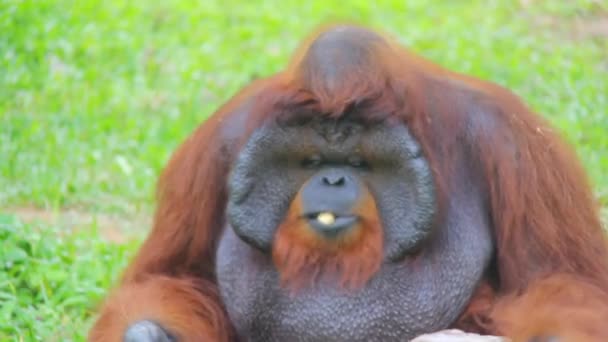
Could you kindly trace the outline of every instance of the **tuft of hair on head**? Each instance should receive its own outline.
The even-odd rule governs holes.
[[[403,48],[388,36],[366,28],[350,24],[338,24],[323,27],[308,38],[295,53],[289,66],[283,74],[285,86],[293,92],[297,101],[290,100],[294,102],[313,104],[317,112],[335,116],[341,116],[354,106],[372,104],[378,107],[378,112],[396,112],[404,105],[403,96],[406,90],[399,88],[406,84],[412,84],[414,73],[403,73],[403,66],[408,64],[408,56],[402,52]]]
[[[258,126],[260,122],[283,120],[293,116],[300,117],[308,115],[339,118],[355,112],[364,113],[364,119],[371,122],[382,121],[392,118],[401,121],[417,116],[424,104],[421,84],[426,82],[425,76],[427,71],[431,70],[438,75],[444,73],[443,69],[408,51],[394,38],[379,31],[348,23],[326,25],[322,26],[300,44],[293,55],[287,68],[272,77],[270,81],[260,88],[255,97],[256,101],[248,124],[252,129]]]

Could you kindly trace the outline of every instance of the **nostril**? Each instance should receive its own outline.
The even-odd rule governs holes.
[[[340,175],[326,175],[328,176],[323,176],[322,180],[325,185],[334,186],[343,186],[345,183],[345,177]]]

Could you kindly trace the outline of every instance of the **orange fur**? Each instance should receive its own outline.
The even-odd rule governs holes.
[[[495,327],[493,326],[488,314],[494,306],[496,298],[494,289],[487,282],[483,282],[477,289],[464,312],[454,324],[454,326],[464,331],[473,332],[480,334],[491,334],[495,332]]]
[[[277,231],[273,245],[273,260],[281,275],[282,282],[295,290],[303,286],[310,286],[321,277],[328,276],[340,275],[340,285],[346,289],[354,289],[365,284],[379,268],[382,260],[383,252],[383,236],[374,200],[367,189],[352,214],[361,216],[361,222],[347,235],[343,237],[338,241],[329,241],[322,238],[312,230],[301,216],[300,201],[300,193],[293,201],[286,218]]]
[[[267,79],[257,81],[230,101],[200,127],[176,152],[159,180],[158,206],[152,231],[127,271],[120,286],[103,310],[90,335],[91,340],[116,340],[130,321],[152,317],[182,336],[201,336],[196,333],[218,336],[217,340],[227,340],[231,330],[215,292],[215,245],[224,225],[225,185],[232,158],[252,131],[267,121],[283,118],[297,108],[299,114],[341,116],[357,106],[371,120],[378,115],[385,119],[404,123],[420,143],[433,171],[441,210],[454,183],[461,181],[454,176],[455,159],[467,155],[479,173],[478,181],[488,194],[490,219],[495,239],[496,255],[491,272],[457,325],[466,323],[466,330],[508,335],[521,342],[538,335],[559,335],[567,341],[608,341],[608,249],[591,190],[581,166],[573,151],[545,121],[533,112],[514,94],[498,85],[451,72],[413,55],[390,39],[368,45],[375,62],[367,64],[330,84],[324,83],[314,67],[303,63],[308,44],[304,44],[287,69]],[[274,258],[284,277],[291,279],[294,271],[305,266],[315,265],[326,256],[323,244],[307,235],[303,226],[288,220],[278,231]],[[356,282],[369,278],[375,271],[375,261],[356,268],[350,258],[339,262],[346,280]],[[377,244],[366,245],[359,242],[352,244],[353,257],[378,254]],[[248,113],[244,128],[226,128],[238,120],[233,117],[244,110]],[[362,232],[377,240],[376,223],[361,228]],[[183,285],[180,279],[194,279],[198,286]],[[229,139],[223,135],[226,129],[235,131]],[[339,255],[350,255],[346,247]],[[128,317],[115,313],[130,312]]]
[[[215,244],[223,226],[223,205],[226,197],[225,178],[229,168],[229,160],[223,157],[224,145],[221,128],[222,122],[229,119],[266,80],[259,80],[244,90],[221,108],[186,140],[174,154],[159,179],[157,195],[158,201],[152,230],[126,271],[119,286],[101,310],[101,314],[89,333],[89,341],[119,341],[126,326],[135,321],[155,315],[157,323],[166,326],[182,316],[181,312],[190,313],[210,307],[218,307],[223,309],[218,297],[210,294],[216,292],[214,269],[214,258]],[[184,321],[172,332],[181,336],[217,336],[217,342],[231,341],[232,328],[224,311],[209,310],[207,320],[201,317]],[[156,276],[178,279],[200,280],[200,287],[190,289],[190,293],[199,292],[199,296],[193,300],[172,294],[174,288],[159,286],[149,293],[145,291],[149,286],[145,279]],[[168,304],[167,298],[174,303],[174,310],[161,310],[162,306]],[[132,312],[129,317],[114,314],[117,307],[122,311]],[[204,322],[216,322],[211,325]]]
[[[89,341],[99,342],[112,341],[121,341],[125,332],[129,325],[140,320],[147,320],[162,322],[164,328],[174,333],[176,338],[180,341],[188,342],[207,341],[228,341],[230,330],[223,313],[216,287],[200,279],[181,279],[164,276],[152,276],[139,282],[127,284],[111,297],[104,307],[103,312],[89,336]]]
[[[508,335],[514,342],[525,341],[529,340],[531,336],[552,336],[559,337],[560,341],[608,341],[608,329],[605,324],[608,316],[608,296],[605,290],[591,283],[572,275],[562,274],[555,274],[531,284],[527,289],[519,294],[506,295],[497,301],[490,315],[496,328],[495,333]]]

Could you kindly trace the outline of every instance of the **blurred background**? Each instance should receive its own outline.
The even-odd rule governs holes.
[[[344,20],[359,22],[394,35],[414,51],[448,68],[497,82],[513,90],[550,121],[574,144],[588,171],[601,205],[608,206],[608,0],[432,1],[326,1],[164,0],[98,1],[0,0],[0,341],[83,341],[90,324],[93,311],[118,276],[149,228],[157,176],[173,150],[224,101],[253,78],[281,70],[297,43],[319,24]]]

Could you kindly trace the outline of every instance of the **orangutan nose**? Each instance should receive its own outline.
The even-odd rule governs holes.
[[[320,171],[312,177],[304,186],[302,193],[302,204],[303,214],[312,228],[321,235],[328,238],[336,238],[351,229],[359,220],[358,216],[353,214],[356,205],[360,198],[362,192],[360,183],[346,170],[336,169],[329,169]]]

